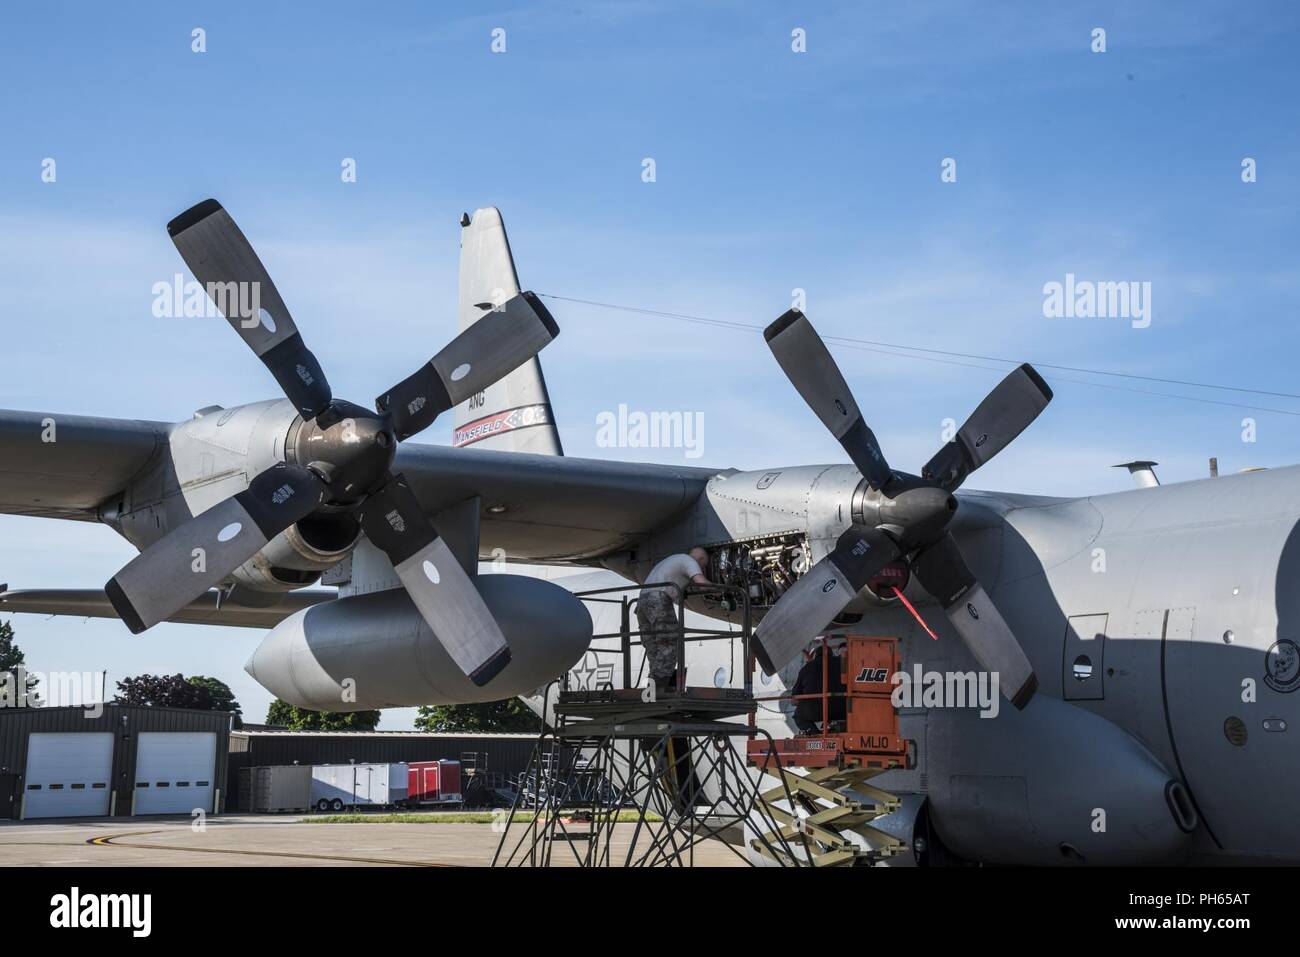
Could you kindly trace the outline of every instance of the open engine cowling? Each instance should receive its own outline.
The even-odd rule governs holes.
[[[477,587],[508,642],[513,657],[503,670],[482,687],[477,687],[458,667],[432,632],[405,591],[400,589],[344,598],[305,609],[280,622],[262,642],[244,667],[270,693],[298,707],[335,712],[428,704],[454,704],[493,701],[533,692],[570,668],[588,648],[592,635],[592,620],[583,602],[551,582],[516,575],[488,574],[477,578]]]

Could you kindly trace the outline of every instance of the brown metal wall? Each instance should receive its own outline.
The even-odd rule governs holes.
[[[117,815],[129,814],[133,792],[138,734],[142,732],[213,732],[217,735],[215,787],[219,789],[223,810],[228,799],[227,778],[230,713],[156,707],[127,706],[106,704],[98,716],[90,716],[81,707],[0,708],[0,774],[17,774],[18,780],[12,807],[0,809],[0,817],[17,817],[24,785],[29,735],[33,733],[64,732],[111,732],[115,734],[112,780]]]

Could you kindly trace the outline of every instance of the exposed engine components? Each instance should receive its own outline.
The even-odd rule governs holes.
[[[705,573],[714,583],[744,588],[749,597],[751,608],[764,609],[771,606],[811,565],[806,537],[796,532],[784,535],[761,538],[705,549],[709,552],[709,567]]]

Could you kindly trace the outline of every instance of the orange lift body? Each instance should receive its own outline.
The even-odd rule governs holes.
[[[897,637],[848,636],[841,667],[842,684],[828,688],[824,673],[822,695],[779,696],[776,700],[802,700],[812,697],[821,699],[823,715],[829,715],[829,699],[836,695],[846,697],[845,730],[775,739],[772,744],[782,765],[815,768],[852,763],[861,766],[885,769],[910,767],[908,742],[900,737],[898,717],[891,700],[892,677],[900,668]],[[770,762],[767,740],[753,739],[748,744],[750,764],[762,767]],[[823,669],[827,668],[827,655],[823,654]]]

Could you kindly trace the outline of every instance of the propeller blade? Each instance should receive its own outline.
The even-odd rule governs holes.
[[[912,558],[911,567],[922,586],[939,601],[951,623],[983,669],[997,675],[1002,694],[1018,709],[1023,709],[1036,691],[1038,683],[1032,667],[1020,644],[992,601],[968,568],[951,533]]]
[[[332,394],[320,364],[302,340],[288,310],[255,251],[232,218],[215,199],[205,200],[168,222],[167,231],[190,270],[238,334],[265,365],[304,418],[314,418],[329,406]]]
[[[960,486],[967,476],[995,456],[1028,427],[1046,407],[1053,396],[1051,389],[1031,365],[1026,363],[1014,370],[989,393],[963,425],[955,438],[944,446],[923,469],[922,476],[938,482],[950,492]]]
[[[532,292],[523,292],[487,312],[458,336],[423,367],[376,399],[376,410],[391,413],[396,434],[400,442],[425,429],[441,414],[496,382],[533,357],[559,334],[559,328],[547,309]]]
[[[897,545],[888,535],[876,528],[854,525],[842,534],[832,552],[815,565],[783,594],[760,622],[753,636],[755,654],[765,673],[772,675],[803,650],[812,639],[817,637],[870,580],[877,573],[900,555]]]
[[[874,434],[865,422],[846,382],[824,343],[803,313],[792,308],[765,329],[764,335],[770,349],[789,380],[825,426],[841,444],[852,461],[873,488],[879,490],[891,480],[892,473]]]
[[[115,610],[133,633],[137,634],[170,617],[230,575],[282,531],[315,511],[327,495],[325,483],[310,469],[295,465],[279,464],[255,476],[246,490],[221,502],[168,533],[122,568],[104,588]]]
[[[478,686],[484,686],[511,661],[511,653],[502,632],[467,573],[435,529],[402,476],[398,475],[371,495],[361,505],[358,512],[364,532],[372,543],[386,553],[404,586],[427,624],[461,670]]]

